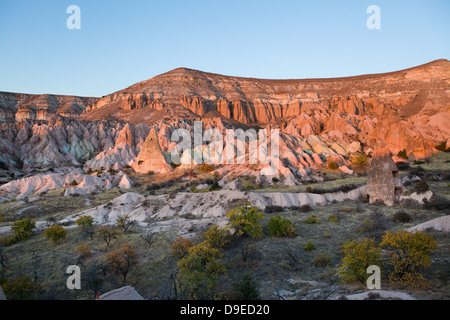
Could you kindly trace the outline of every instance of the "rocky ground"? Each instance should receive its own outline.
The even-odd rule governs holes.
[[[128,282],[146,299],[168,299],[173,294],[171,276],[175,269],[175,261],[169,249],[173,241],[179,234],[198,243],[203,232],[212,224],[227,225],[226,213],[246,200],[266,212],[263,221],[265,227],[271,217],[281,215],[291,220],[297,231],[297,236],[290,238],[271,237],[264,227],[265,235],[250,245],[247,258],[244,262],[239,242],[233,241],[225,247],[223,261],[228,271],[221,281],[224,291],[231,293],[245,270],[251,270],[260,288],[262,297],[268,299],[337,299],[343,295],[356,298],[353,294],[368,291],[360,284],[343,284],[334,273],[341,262],[340,246],[347,240],[378,236],[386,231],[405,230],[425,222],[448,215],[450,196],[448,192],[449,162],[448,152],[436,155],[429,164],[412,164],[408,170],[400,171],[406,189],[404,195],[413,194],[413,184],[406,181],[427,180],[433,194],[426,203],[434,203],[436,197],[448,201],[442,205],[422,205],[415,201],[403,201],[391,207],[367,203],[362,195],[366,176],[342,175],[335,171],[325,170],[317,172],[325,181],[287,187],[283,184],[257,184],[251,176],[233,180],[219,179],[221,190],[209,191],[216,174],[212,172],[206,173],[191,169],[176,169],[168,174],[153,175],[138,174],[129,169],[122,171],[102,173],[100,178],[95,174],[91,177],[113,181],[110,188],[97,189],[93,192],[67,193],[70,189],[84,188],[83,183],[90,175],[80,173],[69,178],[80,181],[79,186],[58,185],[57,172],[49,173],[45,190],[37,193],[28,189],[23,190],[16,179],[9,184],[18,184],[15,197],[5,195],[0,204],[3,220],[0,224],[1,237],[8,236],[11,223],[26,217],[36,221],[37,228],[30,239],[3,248],[2,253],[7,258],[1,274],[3,278],[9,279],[22,275],[36,276],[43,288],[41,299],[93,299],[95,295],[88,283],[93,273],[105,260],[105,256],[125,242],[133,242],[139,254],[140,267],[131,272]],[[430,286],[424,289],[405,288],[386,280],[382,280],[382,290],[410,295],[401,298],[428,299],[448,299],[448,272],[449,262],[448,221],[440,224],[432,223],[431,229],[426,230],[438,240],[439,250],[433,254],[431,267],[426,274]],[[112,242],[110,248],[97,236],[90,240],[74,222],[81,215],[92,216],[96,224],[116,224],[118,217],[127,213],[136,224]],[[77,263],[81,266],[82,274],[87,275],[81,291],[69,291],[65,286],[67,265]],[[63,225],[69,234],[61,244],[54,245],[44,237],[43,230],[54,222]],[[361,231],[362,221],[377,210],[383,213],[383,227],[374,233]],[[102,282],[102,293],[122,286],[119,279],[110,274]],[[413,219],[407,223],[393,223],[393,214],[405,209]],[[81,243],[89,245],[94,253],[88,258],[82,260],[76,250]],[[314,262],[317,256],[329,256],[329,266],[317,266]],[[308,241],[315,245],[315,249],[309,252],[302,250]],[[143,236],[154,234],[153,244],[148,245]],[[306,204],[311,205],[311,211],[303,212],[299,207]],[[316,223],[305,222],[312,215],[316,217]],[[330,221],[331,215],[339,217],[338,221]],[[125,176],[130,184],[121,185]]]

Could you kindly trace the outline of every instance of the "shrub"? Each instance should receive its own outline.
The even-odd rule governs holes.
[[[74,179],[70,184],[70,186],[77,186],[78,184],[78,182]]]
[[[129,215],[126,214],[126,215],[121,216],[117,221],[117,226],[122,229],[122,230],[125,234],[126,232],[134,223],[134,221],[130,220]]]
[[[2,286],[4,293],[8,300],[28,300],[32,298],[41,291],[41,286],[39,282],[33,282],[29,276],[19,276],[16,280],[8,282],[3,283]]]
[[[107,226],[101,226],[97,228],[97,232],[100,238],[105,241],[106,244],[109,248],[110,243],[112,239],[116,239],[119,236],[120,232],[117,228],[109,225]]]
[[[406,162],[402,161],[399,161],[395,163],[399,171],[403,171],[408,170],[410,169],[410,165]]]
[[[266,206],[264,210],[266,214],[267,213],[282,212],[284,211],[284,208],[280,206],[274,205],[270,205]]]
[[[344,256],[342,263],[338,270],[338,275],[346,282],[351,282],[357,280],[364,284],[369,276],[366,272],[369,265],[375,265],[380,266],[381,253],[381,249],[375,245],[374,240],[365,238],[363,241],[354,240],[350,242],[346,242],[342,247],[342,252]]]
[[[93,217],[89,216],[81,216],[76,220],[76,224],[81,227],[83,228],[92,227],[94,222],[94,221]]]
[[[360,154],[352,156],[351,158],[351,162],[352,164],[360,167],[364,167],[368,165],[368,158],[366,154],[364,153],[360,153]]]
[[[273,183],[275,183],[279,182],[279,179],[275,177],[273,177],[272,180]]]
[[[399,223],[406,223],[411,221],[411,216],[406,212],[402,210],[400,211],[398,211],[394,214],[393,221]]]
[[[429,190],[429,188],[428,184],[424,181],[419,181],[414,187],[414,191],[418,193],[419,194],[423,193]]]
[[[216,288],[216,281],[220,274],[225,272],[227,270],[220,261],[222,254],[217,248],[213,248],[208,242],[203,242],[198,245],[189,248],[186,256],[181,259],[177,264],[178,272],[176,280],[178,292],[187,299],[193,299],[195,300],[206,299],[210,300],[218,298],[218,294]]]
[[[316,215],[310,215],[304,222],[308,224],[316,224],[318,223],[318,219]]]
[[[300,206],[300,212],[304,212],[303,213],[312,211],[313,209],[309,204],[305,204],[305,205]]]
[[[251,206],[248,202],[245,205],[237,207],[229,212],[226,216],[229,220],[229,227],[234,228],[237,234],[242,236],[247,237],[257,238],[262,236],[262,227],[259,221],[264,217],[263,213],[256,207]]]
[[[312,243],[309,240],[305,246],[304,246],[303,250],[306,251],[310,252],[311,251],[315,249],[316,245]]]
[[[406,160],[407,158],[408,160],[408,157],[406,149],[404,149],[400,151],[397,154],[397,156]]]
[[[268,225],[269,232],[271,236],[282,237],[284,236],[289,237],[295,236],[297,232],[291,221],[278,215],[277,216],[270,218]]]
[[[126,241],[121,247],[121,248],[106,255],[107,264],[112,267],[114,273],[123,276],[123,284],[126,284],[127,276],[130,271],[139,264],[139,258],[132,244]]]
[[[446,145],[447,143],[446,141],[442,141],[440,144],[435,146],[436,149],[440,151],[446,152],[450,152],[450,146],[448,149]]]
[[[187,255],[189,248],[193,247],[194,245],[189,239],[179,236],[178,237],[172,244],[172,254],[179,260],[183,258]]]
[[[338,170],[338,166],[336,162],[330,159],[328,159],[326,163],[326,168],[329,170]]]
[[[399,231],[395,233],[387,232],[379,246],[385,250],[386,266],[389,272],[389,279],[393,281],[397,281],[405,285],[410,285],[414,287],[425,287],[425,280],[422,272],[430,267],[430,259],[432,250],[438,249],[436,245],[437,241],[430,235],[425,234],[422,232],[411,233],[406,231]]]
[[[225,246],[228,242],[228,232],[225,228],[221,228],[217,225],[213,225],[206,231],[204,235],[205,241],[209,243],[213,248],[221,248]]]
[[[76,250],[82,257],[82,258],[86,258],[90,256],[92,252],[91,247],[85,244],[81,244]]]
[[[219,190],[222,188],[219,185],[218,181],[216,179],[212,184],[209,189],[209,191],[214,191]]]
[[[32,229],[36,227],[34,222],[27,218],[17,221],[15,221],[11,227],[11,229],[13,232],[13,237],[15,241],[19,241],[29,239],[32,233]]]
[[[325,267],[330,266],[331,262],[331,257],[329,254],[321,253],[315,257],[313,261],[313,265],[319,267]]]
[[[53,241],[54,244],[58,244],[57,243],[65,238],[67,234],[66,230],[61,226],[57,224],[54,225],[49,227],[44,231],[44,233],[45,237]]]
[[[337,214],[333,214],[329,216],[329,222],[331,222],[335,223],[340,221],[341,219],[341,217]]]
[[[239,300],[260,300],[261,298],[260,290],[257,283],[256,282],[253,278],[250,272],[245,272],[241,280],[236,287],[236,298]]]
[[[207,172],[212,172],[214,170],[214,166],[211,164],[205,164],[207,163],[200,165],[199,167],[199,171],[202,172],[209,173]]]
[[[386,228],[386,222],[387,222],[385,217],[381,210],[378,208],[374,208],[368,218],[364,219],[361,225],[360,230],[361,233],[367,233],[373,237],[380,237],[382,233]]]
[[[88,170],[86,172],[87,175],[91,175],[93,172],[92,168],[88,168]]]

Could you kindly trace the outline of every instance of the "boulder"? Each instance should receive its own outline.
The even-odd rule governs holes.
[[[125,286],[118,289],[116,289],[101,295],[98,299],[99,300],[144,300],[143,298],[133,287],[129,286]]]

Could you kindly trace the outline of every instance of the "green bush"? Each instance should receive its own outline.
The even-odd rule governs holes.
[[[13,232],[13,238],[17,241],[19,241],[29,239],[32,233],[32,229],[36,227],[34,222],[27,218],[24,218],[24,219],[14,222],[12,226],[11,225],[11,229]]]
[[[229,220],[229,227],[234,228],[237,234],[242,236],[247,237],[257,238],[262,236],[262,227],[259,221],[264,217],[263,213],[261,212],[259,208],[251,206],[248,202],[245,205],[237,207],[229,212],[226,216]]]
[[[83,228],[92,227],[94,222],[94,221],[93,217],[89,216],[81,216],[76,220],[76,224],[81,227]]]
[[[303,213],[312,211],[313,209],[309,204],[305,204],[305,205],[300,206],[300,212],[304,212]]]
[[[28,300],[33,298],[40,292],[42,288],[39,282],[33,282],[29,276],[19,276],[16,280],[3,283],[2,286],[4,293],[8,300]]]
[[[270,218],[268,225],[269,232],[271,236],[282,237],[291,237],[296,235],[296,230],[291,221],[278,215],[277,216]]]
[[[393,221],[397,223],[406,223],[411,221],[411,216],[406,212],[402,210],[396,212],[393,217]]]
[[[212,225],[204,234],[205,242],[209,243],[213,248],[221,248],[225,246],[228,242],[228,238],[229,234],[228,232],[229,231],[224,228],[222,228],[217,225]]]
[[[342,263],[338,270],[338,275],[346,282],[351,282],[357,280],[364,284],[370,275],[366,273],[369,266],[374,265],[381,266],[381,249],[375,245],[374,239],[367,239],[367,238],[361,241],[355,240],[345,243],[342,247],[342,252],[344,256]]]
[[[430,235],[420,232],[411,233],[406,231],[399,231],[395,233],[387,232],[379,246],[385,250],[384,256],[386,260],[385,264],[388,271],[390,280],[399,282],[404,285],[410,285],[414,287],[424,287],[426,283],[423,272],[431,266],[431,252],[437,248],[437,241]]]
[[[319,267],[326,267],[331,265],[331,257],[329,254],[321,253],[318,255],[317,255],[313,261],[313,265]]]
[[[77,186],[78,184],[76,180],[74,179],[70,184],[70,186]]]
[[[306,219],[304,221],[305,223],[310,224],[316,224],[318,223],[318,219],[316,215],[311,215]]]
[[[241,300],[260,300],[261,298],[260,290],[257,283],[256,282],[253,278],[250,272],[246,272],[243,276],[241,281],[240,281],[236,287],[236,299]]]
[[[209,191],[216,191],[221,189],[217,180],[215,180],[212,184],[209,189]]]
[[[309,240],[306,245],[305,245],[303,249],[304,251],[308,251],[309,252],[314,250],[316,246],[316,245],[312,243]]]
[[[65,238],[67,234],[66,230],[61,226],[57,224],[54,225],[49,227],[44,231],[44,233],[45,237],[53,241],[54,244],[56,244]]]
[[[419,181],[414,187],[414,191],[418,193],[419,194],[423,193],[429,190],[429,188],[428,184],[424,181]]]
[[[270,205],[266,206],[264,210],[266,214],[267,213],[282,212],[284,211],[284,208],[280,206],[274,205]]]

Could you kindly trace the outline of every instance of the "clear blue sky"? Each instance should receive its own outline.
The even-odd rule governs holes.
[[[229,75],[263,78],[313,78],[345,76],[393,71],[425,63],[440,58],[450,59],[450,0],[411,1],[381,0],[328,1],[320,0],[301,1],[229,0],[142,1],[70,0],[0,0],[0,91],[65,94],[84,96],[102,96],[178,67],[185,67]],[[70,30],[66,27],[67,7],[74,4],[81,8],[81,30]],[[374,4],[381,8],[381,30],[370,30],[366,27],[367,7]]]

